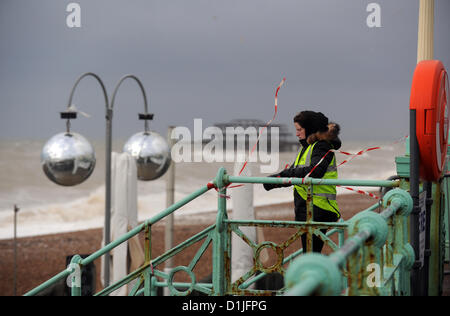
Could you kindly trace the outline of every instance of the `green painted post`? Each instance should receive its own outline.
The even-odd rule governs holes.
[[[76,255],[72,257],[71,262],[69,267],[71,270],[71,295],[74,296],[81,296],[81,276],[82,272],[81,268],[80,263],[83,259],[78,255]]]
[[[445,242],[445,261],[448,262],[450,261],[450,216],[449,212],[450,208],[449,201],[450,196],[449,195],[449,182],[448,178],[444,178],[442,186],[442,188],[444,195],[443,199],[444,199],[444,212],[445,234],[446,237]]]
[[[383,262],[381,256],[381,248],[376,246],[373,242],[369,241],[370,242],[366,242],[362,249],[363,262],[360,273],[361,273],[361,284],[360,295],[379,296],[385,293],[383,284],[384,276]]]
[[[154,276],[150,275],[150,289],[151,287],[150,294],[152,296],[157,296],[157,288],[156,284],[157,282],[157,278]]]
[[[144,296],[151,296],[151,286],[152,288],[151,279],[150,268],[148,268],[143,272],[144,278]]]
[[[396,213],[394,215],[389,218],[388,218],[387,222],[388,228],[388,233],[386,243],[384,249],[384,253],[385,265],[388,267],[392,267],[394,266],[393,257],[394,250],[395,226],[395,220],[397,217]]]
[[[144,245],[144,256],[145,254],[144,264],[147,265],[150,263],[151,259],[151,225],[149,222],[145,222],[144,225],[144,234],[145,238]],[[144,282],[144,296],[149,296],[151,295],[152,285],[151,280],[150,267],[143,272]]]
[[[409,217],[413,209],[412,197],[406,192],[408,191],[396,189],[388,192],[384,198],[383,204],[386,208],[393,201],[401,201],[402,208],[393,215],[394,225],[393,250],[393,262],[395,266],[400,265],[397,269],[395,275],[396,295],[410,295],[411,291],[410,281],[411,271],[413,265],[415,261],[415,251],[409,243],[410,234],[409,231],[410,228]]]
[[[340,248],[344,245],[345,241],[345,229],[342,228],[338,230],[338,248]],[[343,288],[347,288],[348,284],[347,282],[348,282],[347,278],[343,273],[342,276],[342,280]],[[344,223],[344,221],[341,216],[339,221],[340,223]]]
[[[411,271],[413,266],[415,262],[415,252],[413,248],[409,242],[409,228],[410,230],[409,216],[410,212],[402,214],[402,217],[400,215],[395,229],[399,231],[396,234],[396,241],[397,239],[396,244],[394,258],[394,263],[400,263],[396,262],[396,258],[401,257],[400,271],[398,276],[399,290],[398,288],[399,295],[404,296],[411,296]]]
[[[431,211],[430,230],[430,248],[431,252],[429,262],[429,296],[436,296],[440,295],[442,291],[443,275],[443,261],[444,253],[443,248],[444,242],[443,235],[444,229],[443,224],[444,220],[443,211],[441,207],[442,197],[441,192],[440,183],[433,183],[433,202]]]
[[[306,207],[307,206],[306,222],[309,223],[313,221],[313,195],[312,197],[313,191],[313,186],[312,184],[308,186],[307,193]],[[312,244],[312,236],[313,228],[309,225],[307,226],[306,245],[306,252],[308,253],[312,252],[313,249]]]
[[[226,171],[224,168],[220,168],[215,180],[216,187],[218,188],[218,210],[215,230],[213,236],[213,274],[212,278],[213,286],[213,295],[222,296],[225,294],[227,281],[225,277],[225,269],[229,269],[230,263],[225,264],[225,255],[227,240],[227,225],[225,221],[227,219],[226,202],[226,185],[224,178]]]
[[[356,251],[348,256],[347,261],[347,270],[348,274],[347,281],[348,290],[347,295],[350,296],[359,296],[359,291],[360,285],[362,281],[359,277],[362,265],[362,256],[360,251]]]
[[[341,262],[345,261],[345,257],[336,256],[339,252],[346,253],[350,255],[348,262],[349,272],[349,295],[374,295],[379,293],[377,290],[380,284],[372,284],[372,287],[368,282],[369,270],[378,268],[378,273],[381,269],[379,257],[380,249],[385,243],[388,233],[388,229],[385,218],[381,214],[370,212],[364,212],[356,215],[350,220],[349,231],[349,238],[345,244],[352,246],[347,251],[344,244],[344,249],[330,256],[335,257]],[[378,264],[378,266],[370,265],[372,264]]]
[[[409,241],[404,237],[408,234],[403,232],[409,225],[406,217],[399,215],[395,215],[393,219],[394,221],[394,225],[395,229],[394,230],[393,246],[392,265],[394,265],[394,259],[396,255],[401,255],[402,249],[405,243]],[[410,275],[406,272],[404,268],[404,263],[400,270],[396,272],[395,276],[394,285],[396,288],[396,295],[405,295],[401,293],[404,292],[406,286],[405,282],[409,283]]]

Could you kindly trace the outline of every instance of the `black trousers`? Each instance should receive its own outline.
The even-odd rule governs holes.
[[[313,211],[313,220],[319,222],[336,222],[338,219],[338,215],[335,213],[330,211],[324,210],[318,207],[314,206]],[[320,238],[313,234],[312,241],[312,251],[314,252],[321,253],[324,243]],[[295,209],[295,221],[306,221],[306,208],[304,209]],[[306,253],[307,247],[307,235],[305,232],[301,237],[303,249],[303,253]],[[319,230],[324,234],[326,233],[327,229]]]

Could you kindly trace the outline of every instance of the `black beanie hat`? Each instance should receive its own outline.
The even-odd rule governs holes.
[[[298,123],[302,127],[305,129],[305,136],[307,137],[312,134],[318,132],[326,132],[328,129],[328,118],[324,114],[320,112],[308,111],[303,111],[299,113],[294,117],[294,122]]]

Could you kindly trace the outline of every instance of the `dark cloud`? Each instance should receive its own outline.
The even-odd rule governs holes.
[[[208,0],[171,1],[60,1],[53,0],[31,1],[1,0],[0,5],[0,105],[1,109],[0,134],[2,138],[48,138],[65,127],[57,113],[65,108],[70,91],[77,77],[86,71],[95,72],[103,79],[110,95],[121,76],[130,73],[137,75],[145,85],[150,102],[150,110],[155,113],[154,129],[165,135],[168,124],[192,127],[194,118],[204,118],[204,126],[237,118],[254,118],[268,121],[273,115],[274,90],[284,75],[288,79],[280,94],[277,122],[290,124],[294,114],[305,108],[320,110],[341,124],[343,138],[372,138],[395,139],[408,133],[408,111],[411,80],[416,61],[418,1],[403,0],[391,1],[332,0],[278,1],[245,0],[213,1]],[[79,108],[93,116],[89,119],[80,118],[72,125],[86,137],[102,139],[104,131],[104,104],[98,84],[91,78],[87,78],[78,86],[74,101]],[[137,121],[137,113],[143,111],[142,99],[136,84],[131,81],[123,84],[115,100],[114,137],[126,138],[142,128],[142,122]],[[435,56],[450,68],[450,43],[448,39],[450,4],[449,0],[436,0],[435,31]],[[376,1],[381,7],[381,28],[369,28],[366,24],[366,5]],[[81,28],[66,27],[66,6],[71,2],[78,2],[81,8]]]

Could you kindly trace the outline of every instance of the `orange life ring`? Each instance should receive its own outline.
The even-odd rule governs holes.
[[[416,132],[420,154],[420,176],[423,180],[430,181],[437,181],[441,176],[444,168],[447,151],[447,146],[449,126],[448,117],[448,78],[447,73],[442,63],[437,60],[425,60],[417,64],[413,77],[410,100],[410,109],[416,109]]]

